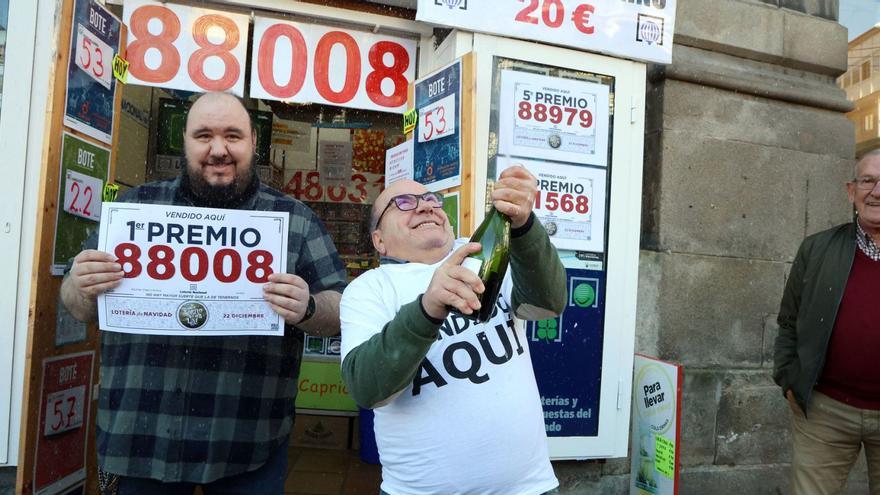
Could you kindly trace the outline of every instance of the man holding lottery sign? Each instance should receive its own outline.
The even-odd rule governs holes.
[[[279,212],[289,212],[286,273],[271,273],[263,287],[264,298],[286,324],[282,337],[249,335],[227,336],[186,336],[103,332],[101,336],[101,383],[97,421],[97,447],[102,488],[109,487],[119,494],[191,494],[198,484],[206,495],[239,493],[282,494],[287,473],[287,442],[294,420],[296,386],[304,331],[317,336],[335,335],[339,330],[338,305],[347,275],[333,243],[314,213],[300,202],[260,183],[254,168],[256,136],[247,111],[236,97],[219,92],[200,95],[188,112],[184,140],[187,169],[176,179],[145,184],[127,192],[119,202]],[[61,288],[61,302],[80,321],[95,321],[98,296],[120,285],[126,272],[116,255],[95,250],[98,241],[93,237],[73,260]]]

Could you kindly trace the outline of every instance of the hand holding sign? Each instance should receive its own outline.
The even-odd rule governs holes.
[[[110,253],[94,250],[84,250],[74,258],[72,268],[65,278],[61,288],[61,297],[64,304],[70,312],[77,320],[86,321],[94,318],[96,307],[96,296],[119,286],[123,279],[122,267]]]
[[[288,324],[298,324],[303,318],[307,308],[310,293],[308,283],[297,275],[285,273],[274,273],[269,276],[269,282],[263,286],[264,296],[273,311],[279,314]]]
[[[123,277],[122,267],[116,262],[116,258],[112,254],[94,250],[84,250],[75,257],[68,278],[74,290],[83,298],[94,298],[98,295],[119,285]]]

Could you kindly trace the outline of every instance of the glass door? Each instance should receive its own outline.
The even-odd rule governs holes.
[[[0,0],[0,147],[3,151],[3,179],[0,183],[0,251],[4,256],[4,262],[0,266],[0,320],[5,323],[4,331],[0,333],[0,465],[14,464],[17,456],[17,445],[10,445],[10,440],[17,444],[18,414],[20,403],[21,386],[13,381],[14,363],[13,356],[16,348],[23,350],[23,343],[26,333],[26,319],[21,325],[9,325],[16,320],[16,308],[19,302],[19,294],[23,294],[26,301],[29,281],[21,279],[20,253],[26,157],[30,103],[31,73],[35,40],[36,2],[29,0]],[[20,286],[24,286],[26,291],[20,292]],[[28,269],[31,265],[23,263]],[[6,69],[15,67],[14,71]]]
[[[567,272],[569,299],[564,313],[555,319],[527,323],[526,329],[545,415],[552,459],[573,459],[623,457],[627,455],[634,341],[641,189],[645,70],[644,64],[539,44],[474,34],[472,47],[477,56],[477,155],[474,175],[492,182],[505,167],[521,163],[538,178],[538,192],[533,210],[550,235]],[[475,217],[483,216],[486,189],[477,187]]]

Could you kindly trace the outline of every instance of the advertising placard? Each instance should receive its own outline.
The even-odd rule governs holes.
[[[416,40],[313,23],[306,23],[256,16],[254,22],[250,97],[301,103],[315,103],[396,113],[403,113],[406,109],[408,83],[415,78]]]
[[[350,181],[352,169],[352,157],[353,155],[352,144],[350,140],[343,141],[321,140],[318,145],[318,156],[317,161],[320,181],[323,186],[328,188],[332,186],[345,188],[350,185]]]
[[[101,213],[103,185],[107,181],[110,159],[110,150],[90,143],[71,134],[62,133],[61,165],[57,205],[62,206],[57,211],[51,274],[62,275],[68,261],[80,252],[83,243],[93,231],[97,230]]]
[[[528,0],[496,0],[489,2],[470,0],[418,0],[415,20],[446,26],[528,40],[605,53],[619,57],[667,64],[671,62],[676,8],[676,0]]]
[[[548,437],[594,437],[598,435],[604,322],[605,314],[606,274],[600,271],[566,267],[568,301],[562,314],[555,318],[527,323],[527,333],[545,418],[545,427]]]
[[[319,171],[296,170],[292,175],[283,189],[284,194],[289,194],[302,201],[317,202],[372,204],[383,189],[384,181],[384,175],[380,175],[363,172],[350,173],[350,179],[345,183],[334,184],[323,180]]]
[[[120,45],[120,20],[94,0],[76,0],[74,8],[74,15],[71,26],[71,43],[67,74],[67,88],[63,124],[105,143],[112,144],[113,112],[117,82],[113,75],[112,63]]]
[[[126,273],[122,284],[98,297],[99,327],[103,330],[131,333],[173,335],[284,335],[284,321],[265,301],[262,288],[271,273],[286,273],[289,213],[285,212],[251,211],[122,203],[105,203],[102,217],[98,249],[115,255]]]
[[[341,412],[354,412],[358,411],[357,405],[349,394],[347,388],[343,383],[337,349],[337,357],[335,361],[329,361],[309,359],[304,356],[301,366],[298,382],[298,391],[296,399],[297,410],[304,409]]]
[[[40,495],[57,493],[86,478],[86,451],[88,436],[92,386],[93,351],[48,358],[43,361],[42,383],[40,390],[40,411],[34,467],[34,493]]]
[[[385,169],[385,187],[401,179],[408,179],[412,180],[414,176],[413,162],[414,152],[414,140],[410,139],[396,146],[386,150]]]
[[[244,75],[249,25],[248,15],[149,0],[124,0],[123,20],[128,29],[127,59],[129,63],[128,84],[134,84],[198,92],[216,91],[229,92],[243,97]]]
[[[581,251],[604,252],[605,247],[606,197],[607,170],[600,168],[574,166],[499,157],[497,164],[497,176],[507,167],[517,164],[522,165],[536,177],[538,189],[533,210],[535,214],[547,231],[553,244],[559,249],[565,249]]]
[[[539,159],[603,166],[607,166],[609,125],[609,89],[607,85],[503,69],[501,73],[501,86],[499,116],[499,152],[503,155],[513,155]]]
[[[638,354],[634,356],[633,415],[631,438],[631,476],[630,495],[674,495],[678,493],[679,454],[677,449],[680,427],[682,371],[681,366]]]
[[[414,83],[415,107],[418,113],[418,120],[414,132],[416,136],[413,153],[413,179],[424,185],[431,191],[437,191],[461,185],[461,60],[456,60],[451,64]]]
[[[340,412],[356,412],[358,408],[348,391],[342,379],[340,364],[341,337],[319,337],[306,335],[304,344],[303,355],[298,382],[298,390],[296,400],[296,409],[305,409]]]
[[[460,217],[461,213],[460,208],[460,193],[456,191],[454,192],[447,192],[443,193],[443,204],[442,208],[447,215],[449,221],[453,231],[454,238],[458,238],[460,235],[460,225],[461,221]]]

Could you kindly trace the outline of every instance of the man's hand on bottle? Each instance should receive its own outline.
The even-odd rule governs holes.
[[[422,305],[426,313],[436,319],[445,319],[449,311],[448,307],[454,307],[463,314],[470,314],[481,307],[477,295],[483,292],[485,288],[479,277],[474,273],[460,264],[469,255],[480,251],[482,246],[478,243],[467,243],[455,251],[435,272],[429,285],[422,298]]]
[[[520,165],[515,165],[503,170],[495,184],[492,196],[493,204],[498,211],[508,216],[511,220],[511,227],[515,229],[524,225],[531,214],[537,191],[537,180],[527,169]]]

